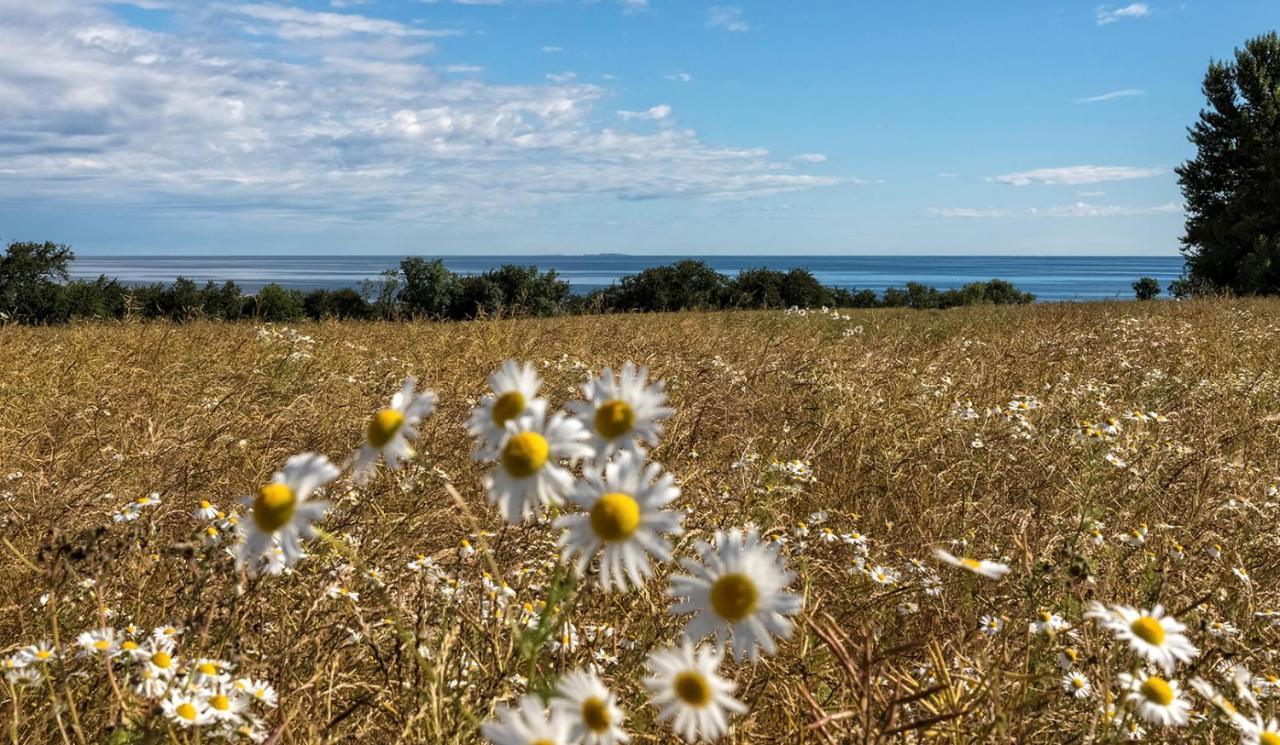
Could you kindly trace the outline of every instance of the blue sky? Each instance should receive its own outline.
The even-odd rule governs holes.
[[[1225,58],[1248,37],[1273,29],[1280,3],[1262,0],[1162,2],[863,2],[859,0],[435,0],[198,1],[0,0],[0,240],[50,239],[70,243],[81,253],[422,253],[1175,254],[1183,218],[1173,167],[1192,154],[1184,133],[1201,106],[1199,84],[1209,58]]]

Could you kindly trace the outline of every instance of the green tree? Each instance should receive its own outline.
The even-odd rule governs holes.
[[[1182,240],[1189,281],[1196,285],[1224,288],[1243,294],[1280,293],[1280,38],[1273,32],[1248,40],[1242,49],[1236,49],[1233,61],[1211,61],[1202,88],[1208,104],[1189,131],[1189,139],[1197,148],[1197,156],[1176,169],[1186,205],[1185,235]]]
[[[59,290],[59,283],[67,281],[74,254],[69,246],[50,242],[11,242],[0,262],[0,311],[12,318],[29,322],[39,322],[49,320],[55,311]]]
[[[1161,288],[1158,280],[1152,277],[1143,277],[1131,284],[1137,300],[1148,300],[1153,299],[1161,293]]]

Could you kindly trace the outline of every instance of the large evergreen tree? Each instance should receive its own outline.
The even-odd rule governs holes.
[[[1237,49],[1233,61],[1212,61],[1202,85],[1209,107],[1201,111],[1198,122],[1189,130],[1191,142],[1197,146],[1197,156],[1177,169],[1187,213],[1183,250],[1190,282],[1245,294],[1280,292],[1280,38],[1274,32],[1248,40],[1243,49]]]

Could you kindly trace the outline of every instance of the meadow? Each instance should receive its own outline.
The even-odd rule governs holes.
[[[674,478],[684,530],[668,535],[676,561],[707,562],[717,531],[754,527],[775,563],[792,573],[796,607],[778,616],[777,651],[714,660],[740,706],[726,708],[724,742],[1280,742],[1272,717],[1280,692],[1276,517],[1280,504],[1280,300],[1198,300],[949,309],[648,314],[442,323],[338,322],[292,324],[124,322],[0,328],[0,647],[6,675],[0,690],[0,727],[12,743],[476,742],[497,709],[532,694],[533,719],[574,671],[592,670],[614,695],[609,720],[636,744],[679,741],[654,704],[652,653],[681,643],[689,616],[672,612],[671,577],[689,570],[664,560],[637,587],[603,590],[595,562],[562,562],[553,518],[579,510],[570,500],[545,516],[508,522],[486,496],[485,478],[511,459],[476,460],[467,423],[504,360],[531,363],[552,412],[581,397],[590,377],[633,360],[664,386],[671,413],[646,456]],[[236,561],[246,524],[264,529],[269,480],[296,453],[320,453],[339,466],[384,431],[368,423],[410,376],[439,399],[412,442],[417,455],[394,472],[383,464],[362,484],[349,467],[321,490],[330,507],[297,563]],[[235,711],[214,713],[211,690]]]

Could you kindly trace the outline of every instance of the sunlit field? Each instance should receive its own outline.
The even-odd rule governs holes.
[[[1280,301],[1206,300],[918,311],[694,313],[431,324],[132,324],[0,329],[0,574],[3,733],[14,743],[477,742],[486,733],[497,742],[794,742],[1091,742],[1095,741],[1280,742],[1271,718],[1280,699],[1277,495],[1280,461]],[[551,425],[530,414],[534,398],[489,400],[489,377],[509,359],[533,365]],[[592,377],[631,361],[649,371],[645,386],[573,406]],[[385,459],[410,444],[417,454],[393,472]],[[545,509],[520,484],[541,478]],[[619,568],[600,573],[600,543]],[[413,377],[414,395],[391,399]]]

